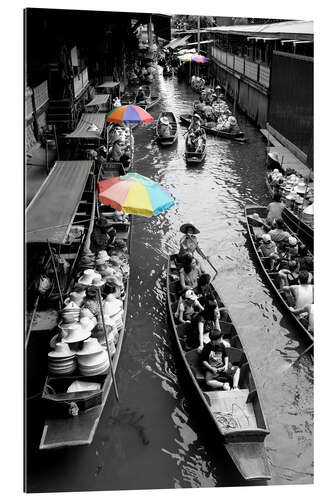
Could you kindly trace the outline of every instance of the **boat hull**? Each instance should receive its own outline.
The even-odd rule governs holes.
[[[212,135],[214,136],[223,138],[237,141],[238,142],[244,142],[247,140],[246,139],[243,132],[241,132],[233,134],[204,126],[202,126],[202,127],[208,135]],[[180,121],[185,125],[189,126],[191,121],[191,115],[180,115]]]

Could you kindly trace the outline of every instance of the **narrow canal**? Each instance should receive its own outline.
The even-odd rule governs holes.
[[[243,207],[246,202],[266,204],[269,200],[264,181],[264,163],[265,145],[260,133],[245,117],[238,116],[240,123],[248,138],[248,143],[243,145],[208,136],[208,153],[202,168],[188,169],[183,158],[185,129],[181,128],[177,144],[170,148],[160,149],[155,142],[154,125],[141,126],[135,133],[135,171],[162,183],[174,196],[176,203],[172,209],[152,219],[134,217],[131,264],[130,301],[125,342],[123,346],[118,374],[120,402],[116,402],[112,391],[91,447],[47,453],[37,451],[42,422],[35,422],[34,439],[29,440],[27,457],[28,491],[34,492],[204,487],[239,485],[241,481],[223,450],[211,440],[206,427],[206,423],[191,404],[175,354],[172,333],[167,326],[165,285],[166,269],[166,256],[178,247],[180,223],[190,220],[200,228],[200,246],[219,271],[215,285],[229,308],[240,332],[262,394],[262,404],[271,432],[265,441],[273,476],[269,484],[304,484],[313,482],[313,371],[311,361],[305,356],[295,367],[290,364],[305,347],[296,330],[282,316],[278,305],[258,273],[247,242]],[[177,116],[191,110],[195,95],[187,85],[174,79],[164,79],[161,74],[155,88],[163,96],[158,107],[152,109],[155,119],[161,110],[173,110]]]

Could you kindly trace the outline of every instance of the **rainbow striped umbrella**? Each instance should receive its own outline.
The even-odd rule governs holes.
[[[178,56],[179,59],[184,62],[188,62],[192,61],[193,57],[193,54],[189,53],[187,54],[185,54]]]
[[[133,124],[138,123],[147,123],[153,121],[153,117],[143,109],[141,107],[134,105],[123,105],[112,110],[107,114],[106,118],[108,122],[116,123],[120,124],[125,123]]]
[[[200,63],[207,63],[208,61],[208,59],[206,57],[199,54],[194,54],[192,58],[192,61]]]
[[[159,214],[175,204],[167,190],[158,183],[137,173],[133,172],[122,176],[110,178],[97,183],[97,187],[99,195],[99,201],[104,204],[111,206],[117,210],[121,210],[127,213],[142,215],[148,217]]]

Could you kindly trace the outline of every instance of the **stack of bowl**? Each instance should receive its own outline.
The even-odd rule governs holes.
[[[55,375],[67,375],[72,373],[76,370],[77,364],[75,353],[71,351],[71,350],[67,344],[63,342],[59,342],[55,344],[55,349],[48,354],[48,371]]]
[[[65,306],[60,312],[61,320],[61,324],[69,324],[75,322],[79,320],[80,312],[80,307],[72,301],[67,301],[66,305]]]
[[[77,352],[78,360],[78,364],[80,373],[85,376],[98,375],[106,372],[109,367],[109,362],[108,355],[105,349],[101,346],[96,338],[89,338],[83,342],[83,346],[81,350]]]

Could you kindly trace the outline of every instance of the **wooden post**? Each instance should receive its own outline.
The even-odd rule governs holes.
[[[97,287],[98,297],[100,308],[104,333],[107,350],[109,361],[111,373],[112,374],[113,384],[114,389],[117,400],[119,401],[119,395],[116,380],[112,362],[112,360],[109,348],[106,329],[104,315],[102,304],[101,291],[99,287]]]
[[[197,51],[199,55],[200,49],[200,17],[199,15],[197,19],[197,23],[198,33],[197,31],[198,40]]]
[[[49,250],[51,257],[53,267],[55,274],[57,284],[60,297],[61,307],[63,304],[63,298],[61,289],[59,281],[58,275],[55,264],[54,259],[53,253],[49,240],[47,241]]]
[[[59,160],[59,152],[58,141],[56,129],[56,125],[54,123],[53,125],[53,129],[55,141],[56,148],[57,154],[57,160]]]

